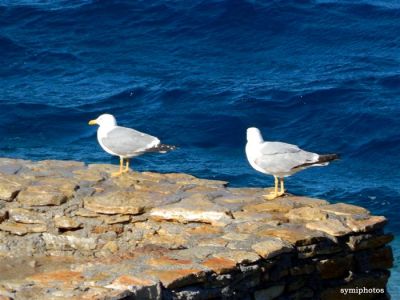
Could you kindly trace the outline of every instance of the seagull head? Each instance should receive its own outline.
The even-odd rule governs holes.
[[[264,141],[260,131],[258,128],[252,127],[247,129],[247,142],[250,143],[261,143]]]
[[[91,125],[97,125],[105,127],[112,127],[118,125],[114,116],[110,114],[101,114],[97,119],[91,120],[90,120],[88,124]]]

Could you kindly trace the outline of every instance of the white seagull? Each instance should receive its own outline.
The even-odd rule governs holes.
[[[271,200],[283,195],[285,194],[284,183],[284,178],[304,169],[315,166],[323,166],[328,165],[330,161],[340,158],[337,154],[320,155],[316,153],[308,152],[301,149],[298,146],[286,143],[264,141],[259,129],[253,127],[247,129],[247,143],[245,149],[247,158],[251,166],[256,170],[262,173],[274,176],[275,182],[274,191],[267,195],[265,195],[266,199]],[[278,191],[279,180],[280,182],[280,191]]]
[[[173,150],[177,147],[169,145],[161,144],[159,139],[155,137],[135,130],[130,128],[118,126],[115,117],[110,114],[102,114],[97,119],[89,121],[89,125],[99,125],[97,132],[97,138],[99,143],[103,150],[112,155],[119,156],[120,158],[120,168],[118,172],[112,174],[113,177],[118,176],[129,171],[129,159],[147,152],[159,152],[164,153],[171,150]],[[124,169],[124,158],[126,161],[126,165]]]

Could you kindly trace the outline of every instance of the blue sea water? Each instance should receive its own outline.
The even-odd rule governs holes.
[[[178,145],[178,150],[164,155],[156,154],[139,157],[132,162],[135,169],[165,172],[186,172],[200,177],[227,180],[234,186],[267,186],[272,184],[272,178],[256,173],[248,164],[244,155],[245,131],[248,126],[259,126],[267,140],[278,140],[297,144],[308,150],[326,153],[339,152],[343,159],[323,168],[314,168],[297,174],[286,181],[289,192],[361,205],[375,214],[387,216],[390,220],[387,229],[398,237],[392,244],[396,260],[389,286],[393,299],[400,298],[400,77],[400,1],[334,0],[328,1],[308,0],[256,1],[233,0],[151,1],[34,0],[0,0],[0,156],[30,159],[71,159],[89,162],[118,162],[100,149],[96,140],[95,128],[87,126],[87,121],[105,112],[115,114],[120,124],[158,136],[166,143]]]

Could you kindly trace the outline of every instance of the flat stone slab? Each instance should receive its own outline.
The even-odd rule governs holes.
[[[227,258],[216,257],[212,257],[204,260],[202,263],[203,266],[211,270],[217,274],[223,274],[231,272],[235,270],[236,268],[236,263],[233,259]]]
[[[159,282],[130,275],[121,275],[115,279],[112,283],[106,286],[107,290],[108,289],[123,291],[129,290],[134,295],[131,295],[137,299],[161,299],[161,288]]]
[[[134,215],[143,213],[147,203],[149,203],[150,199],[149,195],[141,193],[133,192],[116,191],[111,193],[106,193],[87,198],[84,201],[84,206],[86,209],[97,213],[114,215],[117,214],[130,214]]]
[[[368,249],[373,248],[378,248],[385,245],[386,244],[390,243],[394,238],[395,237],[391,234],[374,235],[370,234],[363,234],[365,235],[350,236],[348,241],[347,244],[349,246],[351,250],[356,251]]]
[[[338,203],[334,204],[326,205],[320,208],[322,209],[322,210],[329,213],[333,213],[337,215],[347,216],[356,215],[369,215],[370,213],[367,209],[357,206],[349,204],[341,203]]]
[[[82,227],[82,223],[77,221],[74,219],[69,217],[63,216],[58,216],[54,217],[54,223],[57,228],[64,229],[76,229]]]
[[[275,228],[273,227],[267,228],[256,233],[256,235],[262,238],[271,237],[275,237],[287,242],[292,245],[301,246],[317,243],[328,238],[322,232],[318,230],[317,231],[311,230],[303,226],[299,225],[285,224],[285,226],[279,226]]]
[[[358,219],[360,220],[350,218],[346,220],[346,226],[347,226],[354,232],[367,232],[375,230],[381,228],[385,226],[387,222],[387,219],[383,216],[371,216],[371,217],[364,219]]]
[[[231,222],[232,218],[229,214],[229,210],[210,201],[206,195],[199,194],[195,194],[192,196],[184,199],[177,203],[152,209],[150,213],[150,217],[156,220],[174,220],[182,223],[195,222],[199,222],[208,223],[217,226],[225,226]]]
[[[93,211],[84,208],[80,208],[74,212],[74,215],[77,216],[90,218],[94,218],[99,217],[99,214]]]
[[[214,254],[213,253],[213,257],[220,258],[225,258],[234,261],[237,265],[240,264],[252,264],[260,260],[260,256],[257,254],[253,252],[240,250],[226,250],[228,251],[224,251]]]
[[[330,204],[329,203],[328,201],[321,199],[307,197],[301,196],[288,195],[290,196],[285,197],[287,200],[292,201],[295,205],[295,207],[318,207],[326,205]]]
[[[176,270],[149,270],[145,272],[145,275],[150,276],[148,277],[158,278],[161,282],[165,288],[176,288],[192,284],[201,282],[205,280],[205,271],[198,269],[178,269]]]
[[[288,212],[295,207],[295,203],[284,198],[280,199],[279,198],[273,201],[266,201],[262,203],[256,204],[251,204],[244,207],[243,208],[244,211],[251,212],[277,212],[286,213]]]
[[[4,222],[0,224],[0,230],[9,232],[13,234],[21,236],[30,233],[38,233],[44,232],[48,231],[46,225],[42,224],[23,224],[12,222]]]
[[[283,253],[288,253],[292,251],[293,251],[293,247],[290,245],[277,238],[269,238],[259,242],[258,242],[252,245],[252,249],[263,258],[265,259],[269,259],[274,257]]]
[[[335,236],[342,236],[351,233],[352,231],[349,227],[345,226],[342,222],[337,219],[326,219],[324,220],[316,221],[305,224],[307,228],[313,230],[317,230],[322,231],[330,235]]]
[[[62,190],[58,190],[58,189],[52,186],[30,186],[18,193],[18,201],[22,204],[26,206],[49,206],[60,205],[65,202],[66,202],[68,198],[66,194]]]
[[[317,221],[326,220],[328,217],[328,213],[322,210],[318,207],[302,207],[300,208],[295,208],[291,210],[285,215],[290,221],[294,222],[299,221],[299,222],[312,221]]]
[[[28,181],[21,177],[16,175],[11,175],[1,174],[0,179],[0,200],[11,201],[15,198],[20,191],[27,182]]]
[[[15,222],[29,224],[46,224],[46,220],[42,217],[40,213],[34,211],[21,208],[13,208],[8,211],[9,217],[9,218]]]

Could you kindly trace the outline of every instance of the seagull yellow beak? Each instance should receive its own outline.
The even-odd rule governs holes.
[[[87,123],[90,125],[96,125],[97,123],[97,121],[95,120],[91,120]]]

